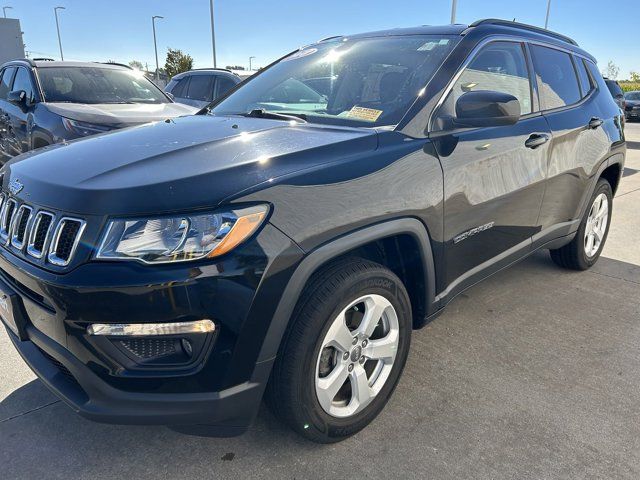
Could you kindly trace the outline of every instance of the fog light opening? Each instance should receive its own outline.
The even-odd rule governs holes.
[[[182,339],[181,342],[182,347],[185,353],[189,358],[192,357],[193,353],[193,349],[192,345],[190,341],[186,339]]]
[[[87,334],[95,336],[147,336],[210,333],[215,331],[215,325],[212,320],[206,319],[197,321],[183,322],[158,323],[122,324],[93,324],[88,327]]]

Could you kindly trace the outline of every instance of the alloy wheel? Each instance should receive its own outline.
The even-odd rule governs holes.
[[[323,340],[316,363],[315,382],[316,396],[323,410],[331,416],[343,418],[355,415],[367,407],[380,391],[389,377],[395,360],[400,338],[398,316],[392,304],[384,296],[373,294],[357,298],[341,311],[333,321]]]
[[[587,219],[584,237],[584,250],[588,258],[593,257],[599,251],[607,229],[609,213],[609,202],[607,197],[604,193],[600,193],[594,200]]]

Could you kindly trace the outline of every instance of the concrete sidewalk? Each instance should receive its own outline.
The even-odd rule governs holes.
[[[25,366],[3,332],[0,336],[0,478],[84,478],[88,479],[111,478],[345,478],[384,478],[491,479],[588,478],[640,478],[640,199],[640,124],[629,124],[627,130],[630,148],[626,174],[616,199],[610,236],[601,261],[587,273],[560,271],[543,251],[466,292],[454,301],[440,318],[415,334],[407,368],[393,399],[377,420],[361,434],[338,445],[320,446],[305,442],[284,428],[264,408],[250,433],[230,440],[183,436],[161,427],[127,427],[100,425],[83,420],[49,393]]]

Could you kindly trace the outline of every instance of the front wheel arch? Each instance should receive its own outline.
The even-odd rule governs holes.
[[[425,299],[426,316],[433,314],[436,308],[435,299],[435,270],[433,253],[429,235],[424,224],[417,219],[407,217],[376,224],[350,233],[320,247],[307,255],[293,273],[281,297],[264,340],[257,362],[273,359],[277,356],[280,344],[288,326],[295,307],[305,286],[314,274],[327,265],[342,257],[346,254],[377,240],[402,235],[409,235],[418,243],[420,256],[426,278],[423,295]]]

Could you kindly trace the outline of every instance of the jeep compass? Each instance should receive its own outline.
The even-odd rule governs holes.
[[[463,290],[538,250],[548,248],[552,260],[562,267],[585,271],[597,261],[605,243],[626,152],[622,117],[591,55],[563,35],[510,21],[485,20],[466,26],[420,27],[329,38],[289,53],[195,116],[178,118],[54,146],[15,158],[3,168],[0,219],[0,313],[15,347],[41,380],[79,414],[96,421],[129,424],[161,424],[192,433],[232,436],[248,429],[264,397],[277,416],[301,435],[318,442],[335,442],[360,431],[382,411],[398,382],[408,355],[412,331],[431,321]]]

